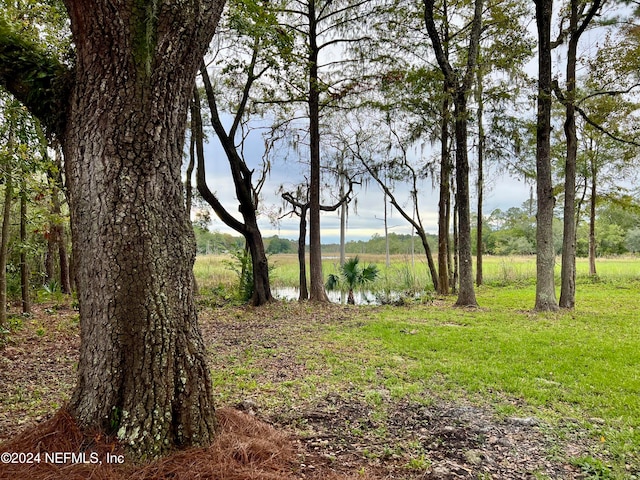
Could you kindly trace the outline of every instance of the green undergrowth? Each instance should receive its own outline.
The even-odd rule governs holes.
[[[443,401],[472,403],[489,408],[503,417],[528,416],[538,418],[545,425],[546,433],[562,442],[579,437],[590,445],[588,453],[578,458],[562,458],[584,469],[586,478],[638,478],[640,465],[640,281],[579,282],[576,310],[553,313],[533,313],[535,286],[481,287],[477,292],[479,309],[463,309],[452,307],[454,298],[438,299],[431,305],[414,305],[410,307],[329,307],[324,314],[311,305],[303,307],[286,303],[268,307],[267,317],[284,318],[290,315],[307,324],[299,326],[294,319],[275,328],[271,337],[256,343],[247,340],[247,346],[226,357],[218,357],[215,362],[226,366],[213,372],[216,392],[225,392],[223,400],[256,399],[269,410],[290,411],[328,394],[336,393],[368,404],[379,417],[384,418],[389,403],[409,400],[424,403]],[[267,373],[270,364],[284,357],[290,362],[282,368],[299,368],[299,374],[276,379]],[[239,310],[230,322],[249,319],[257,310]],[[300,309],[317,320],[308,323]],[[588,472],[607,472],[607,477]],[[549,455],[567,455],[561,451]]]

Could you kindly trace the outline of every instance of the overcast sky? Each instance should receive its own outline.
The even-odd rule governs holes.
[[[362,186],[355,185],[356,201],[349,208],[347,240],[366,240],[374,234],[384,235],[384,197],[379,186],[373,182]],[[237,200],[227,160],[214,135],[210,134],[209,143],[205,144],[205,151],[208,185],[231,214],[240,219]],[[285,207],[277,191],[281,185],[291,186],[301,181],[307,167],[299,163],[289,154],[290,158],[275,160],[272,164],[271,172],[262,190],[261,209],[275,211]],[[530,187],[522,182],[505,175],[488,175],[484,206],[485,215],[498,208],[505,210],[514,206],[518,207],[529,198]],[[430,179],[422,182],[419,188],[419,202],[423,223],[429,233],[437,233],[438,190],[433,190]],[[264,236],[276,235],[293,240],[298,238],[299,218],[288,216],[279,220],[278,225],[273,225],[267,215],[260,215],[259,225]],[[322,243],[337,243],[339,239],[340,218],[337,212],[321,212]],[[264,145],[259,135],[255,135],[248,143],[245,149],[245,156],[249,167],[259,171]],[[389,205],[389,232],[411,234],[411,226]],[[402,205],[408,204],[409,185],[397,184],[395,189],[398,202]],[[239,235],[225,225],[213,212],[211,230]],[[323,192],[327,203],[335,203],[329,192]],[[472,187],[472,210],[475,211],[475,187]],[[423,151],[420,155],[430,155],[430,151]],[[470,179],[474,184],[475,172]]]

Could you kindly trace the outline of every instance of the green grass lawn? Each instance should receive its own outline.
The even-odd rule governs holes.
[[[449,307],[382,308],[361,328],[333,332],[334,336],[349,346],[357,341],[366,346],[368,362],[376,367],[379,381],[398,396],[428,388],[441,396],[463,397],[483,403],[489,402],[506,414],[518,413],[541,417],[554,424],[569,418],[577,419],[594,437],[601,440],[602,450],[618,462],[619,473],[625,463],[632,463],[639,469],[640,441],[640,323],[638,319],[640,283],[627,290],[591,285],[581,287],[581,305],[574,311],[555,314],[532,314],[526,310],[534,293],[533,289],[483,288],[477,294],[483,308],[476,310],[460,310]]]
[[[587,478],[640,478],[640,261],[636,259],[599,260],[599,277],[593,280],[586,275],[587,263],[579,260],[576,309],[557,313],[532,313],[536,288],[531,276],[536,267],[532,257],[506,259],[493,257],[486,260],[485,267],[487,285],[477,289],[479,309],[459,309],[452,306],[454,298],[438,298],[431,304],[414,304],[402,307],[354,307],[349,310],[349,321],[322,325],[299,345],[296,355],[309,369],[306,377],[278,386],[260,384],[260,364],[246,358],[233,381],[243,383],[245,392],[273,397],[273,388],[280,389],[280,396],[290,403],[296,403],[296,395],[312,395],[318,388],[345,389],[345,385],[364,393],[384,389],[395,399],[413,398],[423,401],[433,398],[472,402],[490,407],[502,415],[532,416],[543,420],[554,436],[586,435],[594,447],[587,458],[574,459],[601,473]],[[284,278],[295,270],[295,257],[275,257],[275,278]],[[232,392],[235,387],[218,378],[216,387]],[[395,258],[390,268],[402,269],[402,259]],[[384,265],[384,258],[363,258]]]

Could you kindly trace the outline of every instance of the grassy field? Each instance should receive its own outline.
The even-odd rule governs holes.
[[[294,347],[296,362],[304,366],[304,375],[281,383],[261,379],[265,348],[245,348],[243,354],[217,360],[232,365],[233,374],[214,372],[216,388],[227,401],[251,397],[265,404],[291,407],[331,391],[359,396],[380,409],[381,418],[386,414],[380,391],[396,402],[406,399],[427,404],[435,399],[481,405],[503,416],[530,416],[541,420],[547,432],[561,444],[579,438],[584,448],[572,455],[560,448],[545,454],[562,457],[581,468],[586,478],[640,479],[640,279],[639,259],[600,259],[598,279],[588,278],[586,261],[579,260],[576,310],[543,315],[531,312],[535,299],[534,258],[492,258],[485,259],[485,285],[477,290],[479,309],[453,309],[453,298],[432,297],[432,302],[401,307],[381,306],[347,307],[348,322],[321,324]],[[404,289],[407,271],[421,286],[428,280],[424,263],[415,262],[415,272],[403,258],[394,258],[390,268],[384,268],[384,257],[363,257],[382,266],[383,278],[376,288]],[[272,258],[276,286],[296,284],[297,272],[295,256],[276,256]],[[233,274],[227,277],[218,257],[198,259],[197,272],[200,285],[204,285],[214,277],[219,281],[234,282]],[[288,315],[286,302],[268,313],[273,319]],[[235,314],[239,323],[253,314],[251,310]],[[334,260],[325,261],[325,274],[332,271]],[[267,356],[278,356],[278,347],[269,348]],[[312,316],[316,306],[305,307]]]
[[[416,256],[412,261],[410,256],[402,255],[392,256],[390,266],[386,268],[384,255],[365,255],[359,256],[364,262],[376,264],[380,270],[380,278],[368,288],[372,290],[420,290],[431,286],[430,276],[425,258]],[[495,286],[512,285],[533,285],[535,281],[535,256],[503,257],[485,256],[483,263],[484,280],[486,284]],[[231,255],[208,255],[198,257],[195,266],[195,273],[200,285],[206,288],[212,288],[220,285],[231,286],[237,282],[237,276],[231,267],[232,259]],[[640,280],[640,258],[635,257],[598,258],[597,265],[598,278],[608,281],[627,281]],[[282,287],[297,287],[299,273],[297,255],[291,254],[281,254],[268,257],[272,271],[272,285],[277,288]],[[593,281],[588,274],[589,268],[587,259],[580,257],[577,261],[577,274],[579,282]],[[337,272],[339,262],[337,258],[328,258],[323,261],[323,271],[325,275]],[[556,264],[556,274],[559,279],[560,273],[560,259]]]

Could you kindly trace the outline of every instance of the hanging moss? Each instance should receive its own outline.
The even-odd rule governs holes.
[[[133,45],[133,57],[139,74],[145,77],[149,77],[151,73],[155,49],[157,42],[158,12],[158,0],[139,0],[134,3],[131,19],[132,23]]]
[[[0,86],[4,87],[26,106],[41,122],[48,134],[61,134],[64,129],[72,75],[71,70],[39,45],[23,37],[16,32],[4,16],[0,16]]]

